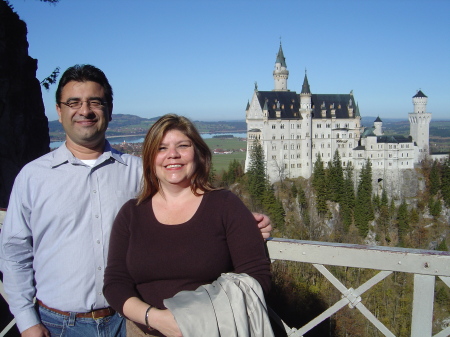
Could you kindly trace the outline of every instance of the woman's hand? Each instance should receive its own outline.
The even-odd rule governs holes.
[[[170,310],[160,310],[153,307],[149,312],[149,322],[152,328],[156,329],[163,334],[168,337],[182,337],[182,334],[177,323],[174,318]]]

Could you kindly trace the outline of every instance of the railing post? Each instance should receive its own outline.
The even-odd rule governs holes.
[[[433,308],[434,298],[435,276],[415,274],[414,277],[414,284],[413,307],[412,314],[411,337],[432,337]]]

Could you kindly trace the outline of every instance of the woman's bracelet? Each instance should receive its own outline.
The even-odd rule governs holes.
[[[147,326],[148,330],[152,331],[150,330],[154,330],[155,329],[151,327],[148,322],[148,317],[150,309],[154,306],[150,305],[149,306],[146,311],[145,314],[145,318],[146,328]]]

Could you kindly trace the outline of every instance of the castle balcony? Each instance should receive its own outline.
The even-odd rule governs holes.
[[[438,278],[450,287],[450,253],[438,251],[349,244],[272,238],[267,241],[268,251],[273,262],[292,261],[299,264],[304,263],[311,265],[321,273],[340,294],[339,299],[314,318],[302,326],[290,327],[281,321],[288,336],[293,337],[300,337],[311,331],[322,322],[332,317],[336,313],[347,306],[360,312],[369,323],[383,336],[396,337],[382,322],[384,317],[379,317],[369,310],[365,303],[364,293],[381,282],[393,273],[406,273],[412,276],[414,281],[411,320],[411,337],[442,337],[450,335],[450,326],[445,327],[439,332],[432,334],[433,322],[433,308],[435,301],[435,285]],[[365,269],[374,271],[374,275],[362,284],[346,285],[333,274],[333,267],[344,267]],[[0,337],[18,336],[13,319],[0,326]],[[6,299],[2,284],[0,281],[0,294]],[[5,211],[0,211],[0,224],[4,215]]]

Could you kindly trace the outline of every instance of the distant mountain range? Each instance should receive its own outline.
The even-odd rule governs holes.
[[[145,135],[148,130],[160,116],[151,118],[143,118],[138,116],[125,114],[114,114],[107,131],[107,137],[141,135]],[[246,125],[245,120],[239,121],[233,120],[235,121],[219,121],[215,122],[197,121],[193,121],[200,133],[241,133],[246,132]],[[57,120],[48,122],[49,127],[50,141],[59,141],[64,140],[65,134],[61,124]]]
[[[145,118],[134,115],[122,114],[114,114],[107,131],[107,137],[141,135],[145,135],[150,127],[160,116],[149,118]],[[244,119],[242,120],[218,121],[214,122],[210,121],[193,121],[200,133],[241,133],[246,132],[246,124]],[[398,134],[409,135],[409,123],[408,119],[392,118],[382,118],[383,124],[383,129],[391,134]],[[434,135],[442,137],[450,137],[450,121],[440,122],[432,120],[430,126],[430,135]],[[49,132],[51,141],[59,141],[64,140],[65,136],[62,126],[58,120],[48,122],[49,128]],[[366,127],[371,127],[377,117],[368,116],[360,118],[362,125]]]

